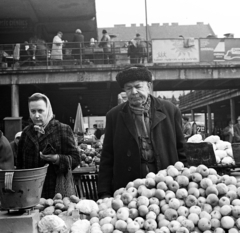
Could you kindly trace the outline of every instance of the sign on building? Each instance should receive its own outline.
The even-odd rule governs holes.
[[[194,63],[199,62],[199,40],[197,39],[191,39],[190,43],[187,42],[190,42],[185,40],[187,39],[156,39],[152,40],[152,49],[153,63],[187,63],[191,62]]]

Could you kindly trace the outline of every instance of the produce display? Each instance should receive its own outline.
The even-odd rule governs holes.
[[[201,135],[200,134],[196,134],[194,135],[188,139],[188,143],[195,143],[208,142],[212,143],[217,163],[223,165],[235,165],[235,161],[233,155],[232,146],[230,142],[221,140],[219,136],[215,135],[212,135],[208,137],[203,140]]]
[[[175,164],[170,166],[165,169],[160,171],[156,174],[150,173],[143,179],[136,179],[128,183],[127,186],[116,190],[113,196],[108,198],[100,199],[96,202],[89,200],[78,200],[76,196],[68,198],[62,199],[59,194],[52,199],[48,200],[41,199],[42,217],[38,227],[49,232],[113,233],[187,233],[191,232],[220,233],[238,233],[240,229],[240,184],[234,176],[226,175],[219,176],[214,168],[209,168],[204,165],[185,167],[180,161]],[[69,226],[63,216],[67,216],[73,220]],[[84,214],[85,218],[79,218],[79,213]],[[57,217],[65,221],[65,226],[60,220],[56,220]],[[62,228],[53,228],[53,226],[62,226]],[[59,208],[62,212],[60,213],[56,212]],[[51,210],[47,209],[51,206]]]
[[[81,167],[86,167],[99,165],[100,164],[100,160],[102,148],[102,144],[101,142],[97,142],[92,145],[92,146],[87,144],[81,143],[78,148],[80,152],[81,160]]]

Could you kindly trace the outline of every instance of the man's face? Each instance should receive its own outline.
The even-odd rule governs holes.
[[[37,101],[33,101],[29,103],[30,118],[32,119],[33,123],[40,126],[45,124],[47,117],[47,108],[46,104],[43,100],[39,100]]]
[[[145,103],[150,93],[150,86],[151,84],[145,81],[133,81],[135,82],[130,82],[125,84],[124,87],[125,92],[126,92],[129,103],[134,106],[139,106]]]

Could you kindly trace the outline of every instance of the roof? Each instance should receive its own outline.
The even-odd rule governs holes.
[[[161,25],[158,23],[154,23],[150,25],[148,25],[148,39],[171,38],[178,38],[180,34],[181,35],[185,37],[204,38],[208,36],[209,34],[214,35],[215,35],[210,25],[199,22],[195,25],[180,25],[177,23],[172,23],[171,25],[167,23]],[[146,39],[146,27],[142,24],[141,23],[138,27],[136,24],[131,24],[131,26],[127,26],[123,24],[119,24],[121,25],[114,25],[114,27],[100,28],[98,28],[98,34],[100,38],[99,39],[101,38],[102,33],[101,33],[103,29],[106,29],[109,34],[113,34],[117,36],[116,40],[123,41],[128,41],[136,37],[136,33],[139,33],[142,37]]]

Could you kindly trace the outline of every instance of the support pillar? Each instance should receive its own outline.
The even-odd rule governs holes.
[[[211,106],[209,105],[207,105],[207,118],[208,132],[207,130],[208,135],[211,135],[212,133],[212,126],[211,111]]]
[[[195,110],[191,109],[191,115],[192,121],[196,122],[195,121],[195,118],[194,111]]]
[[[11,87],[11,113],[12,117],[19,117],[19,86],[15,84],[12,84]]]
[[[235,125],[236,120],[235,109],[235,101],[232,97],[230,100],[230,108],[231,120]]]

